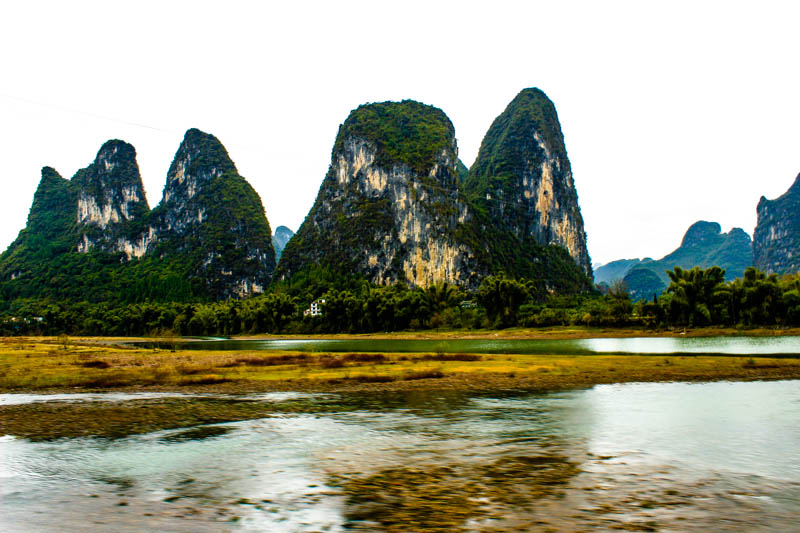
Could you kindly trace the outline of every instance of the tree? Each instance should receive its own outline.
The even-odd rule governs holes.
[[[624,322],[630,315],[633,309],[633,305],[628,290],[627,285],[624,280],[616,279],[609,287],[607,297],[610,303],[610,311],[612,316],[617,324]]]
[[[508,327],[516,325],[519,309],[528,297],[530,293],[526,284],[513,279],[507,278],[504,274],[487,277],[481,284],[477,292],[477,300],[486,310],[489,320],[497,327]]]
[[[720,289],[724,282],[725,271],[719,267],[715,266],[705,270],[695,267],[690,270],[685,270],[677,266],[671,271],[666,271],[671,281],[666,292],[674,294],[670,301],[670,318],[676,323],[691,326],[707,324],[713,322],[712,312],[715,307],[715,303],[721,299]]]

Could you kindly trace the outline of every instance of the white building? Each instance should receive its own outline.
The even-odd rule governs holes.
[[[310,316],[314,317],[322,315],[322,307],[325,303],[325,300],[320,298],[316,300],[311,303],[309,308],[304,311],[304,316]]]

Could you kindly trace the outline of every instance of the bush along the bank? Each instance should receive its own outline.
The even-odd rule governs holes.
[[[233,335],[253,333],[361,333],[437,329],[472,329],[577,325],[600,327],[800,326],[800,274],[779,276],[748,268],[741,279],[724,282],[724,271],[718,267],[686,269],[676,267],[668,272],[671,282],[664,293],[649,300],[632,301],[623,283],[617,281],[603,294],[597,291],[574,295],[542,294],[540,282],[498,275],[487,277],[473,293],[443,282],[423,289],[403,285],[377,286],[355,276],[333,275],[323,269],[271,288],[269,292],[249,299],[212,302],[147,302],[128,304],[72,302],[26,299],[0,301],[0,335],[58,334],[121,336]]]

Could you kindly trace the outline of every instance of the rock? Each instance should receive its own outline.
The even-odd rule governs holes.
[[[162,201],[153,211],[149,210],[133,147],[123,141],[111,140],[103,145],[93,163],[67,181],[51,168],[45,166],[25,228],[0,259],[0,283],[11,282],[13,286],[0,287],[11,297],[48,297],[96,301],[119,298],[175,299],[244,297],[261,292],[271,279],[276,264],[270,229],[259,196],[239,173],[221,143],[211,135],[192,129],[187,132],[169,171]]]
[[[170,167],[161,203],[151,214],[150,223],[144,233],[138,236],[136,242],[146,247],[147,252],[169,260],[178,259],[191,266],[190,275],[199,278],[205,285],[209,294],[216,298],[244,297],[262,292],[271,279],[276,263],[270,228],[259,195],[239,173],[224,147],[214,136],[191,128],[186,133]]]
[[[470,170],[459,161],[453,124],[440,109],[412,101],[366,104],[353,111],[339,130],[333,149],[331,164],[310,214],[283,252],[277,275],[285,279],[307,268],[321,267],[364,276],[377,284],[403,282],[422,287],[445,282],[475,289],[483,277],[503,271],[509,275],[537,280],[542,293],[583,291],[591,287],[583,226],[554,108],[539,90],[524,90],[489,131],[476,164]],[[526,164],[490,165],[485,160],[518,158]],[[549,106],[544,120],[530,110],[546,102]],[[502,128],[511,119],[514,140]],[[501,206],[516,202],[520,205],[512,210]]]
[[[587,276],[592,275],[584,227],[570,165],[555,107],[546,95],[540,89],[530,88],[522,91],[495,120],[484,138],[476,160],[469,170],[469,175],[465,183],[465,191],[481,211],[488,213],[488,223],[501,228],[523,242],[531,239],[542,246],[556,245],[565,249]]]
[[[776,273],[781,274],[797,272],[800,268],[800,174],[792,185],[782,196],[774,200],[768,200],[762,196],[757,207],[757,224],[755,229],[753,242],[755,267],[768,273]]]
[[[377,284],[403,282],[422,287],[441,282],[475,286],[477,279],[470,249],[456,239],[456,230],[469,219],[468,205],[458,189],[457,147],[452,123],[440,109],[407,100],[363,105],[353,111],[340,128],[335,142],[330,166],[311,211],[283,252],[278,276],[288,277],[311,265],[320,265],[342,271],[359,273]]]

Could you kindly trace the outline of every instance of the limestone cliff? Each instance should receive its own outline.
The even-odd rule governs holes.
[[[75,225],[74,215],[77,196],[69,180],[63,178],[52,168],[44,167],[41,172],[41,178],[34,195],[26,226],[3,254],[0,255],[0,282],[13,282],[17,284],[24,284],[37,275],[37,262],[42,258],[46,260],[74,249]]]
[[[456,228],[469,217],[467,204],[458,191],[457,148],[452,123],[441,110],[412,101],[366,104],[353,111],[340,128],[333,150],[331,163],[311,211],[284,251],[279,268],[279,276],[287,277],[309,265],[320,264],[342,270],[360,273],[375,283],[386,284],[401,281],[420,286],[443,282],[474,286],[477,280],[470,249],[455,239]]]
[[[261,292],[271,279],[276,264],[270,229],[259,196],[238,172],[223,146],[211,135],[192,129],[187,132],[168,173],[163,199],[156,209],[149,211],[140,177],[134,147],[122,141],[114,140],[105,143],[92,164],[76,173],[71,180],[65,180],[49,167],[44,168],[26,226],[0,259],[0,290],[7,298],[28,297],[101,301],[118,299],[137,301],[156,299],[182,300],[243,297]]]
[[[793,273],[800,270],[800,174],[792,185],[781,197],[771,201],[762,196],[757,207],[757,222],[753,239],[755,267],[770,273]]]
[[[488,215],[484,205],[467,197],[461,189],[472,174],[459,160],[453,125],[441,110],[413,101],[366,104],[353,111],[340,128],[333,149],[331,163],[312,210],[285,249],[276,275],[284,279],[311,266],[320,265],[342,272],[359,274],[378,284],[401,282],[423,287],[442,282],[476,288],[484,276],[504,271],[508,274],[535,280],[542,294],[587,290],[590,285],[587,276],[558,242],[541,242],[527,234],[520,220]],[[558,220],[553,227],[567,226],[573,222],[551,211],[547,216]],[[517,192],[498,185],[491,193],[510,198]],[[560,189],[550,185],[552,193]]]
[[[93,163],[86,168],[78,171],[71,181],[77,193],[77,213],[75,221],[79,228],[78,252],[86,252],[93,248],[101,249],[105,251],[124,251],[129,258],[133,256],[138,257],[144,253],[144,249],[131,247],[129,236],[137,232],[136,223],[141,221],[148,214],[149,210],[133,146],[120,140],[110,140],[102,146]]]
[[[243,297],[261,292],[269,282],[275,267],[275,255],[271,240],[271,231],[259,195],[239,173],[224,147],[214,136],[191,128],[186,133],[170,167],[161,203],[151,214],[149,226],[135,241],[149,252],[166,259],[179,259],[192,267],[191,275],[202,279],[210,294],[218,298]]]
[[[493,123],[483,140],[477,159],[471,167],[465,185],[466,193],[487,219],[486,223],[509,232],[522,243],[531,239],[541,246],[556,245],[565,249],[586,275],[592,276],[583,223],[569,161],[555,107],[545,94],[536,88],[522,90]],[[507,268],[518,270],[515,259],[511,258]]]

